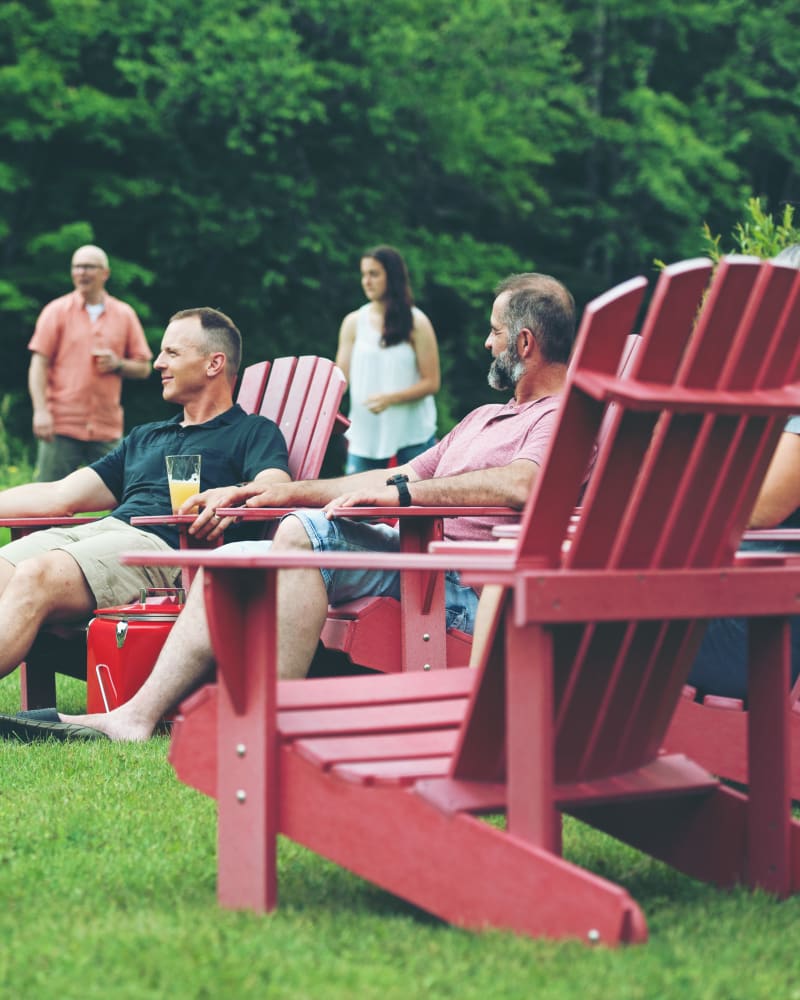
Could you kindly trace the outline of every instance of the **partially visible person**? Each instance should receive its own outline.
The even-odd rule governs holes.
[[[569,291],[552,277],[537,273],[511,276],[497,287],[486,346],[492,356],[488,379],[492,388],[514,392],[508,403],[483,405],[467,415],[440,443],[402,467],[372,470],[336,479],[250,486],[212,491],[187,500],[185,504],[206,504],[192,529],[201,532],[216,522],[215,508],[244,504],[255,507],[303,507],[282,519],[273,542],[243,542],[240,550],[253,555],[272,543],[275,550],[395,552],[400,547],[397,528],[332,516],[333,507],[360,505],[509,505],[521,510],[536,479],[554,430],[575,332],[575,305]],[[53,709],[31,716],[0,717],[0,736],[23,739],[107,737],[118,740],[148,739],[164,714],[206,678],[215,663],[205,615],[202,572],[197,572],[184,609],[170,633],[151,674],[130,700],[110,713],[68,717]],[[329,607],[367,595],[399,596],[399,573],[387,570],[330,570],[281,570],[278,585],[278,669],[280,677],[303,677],[307,674]],[[445,574],[445,610],[448,624],[470,632],[479,595],[452,571]],[[446,537],[456,539],[488,539],[501,518],[446,518]],[[207,537],[226,527],[227,517]]]
[[[687,682],[696,688],[699,696],[714,695],[747,700],[748,640],[748,621],[744,618],[713,618],[709,623]],[[787,421],[758,496],[748,527],[753,529],[778,528],[800,528],[800,416],[793,416]],[[744,541],[741,549],[752,551],[800,551],[800,536],[797,541]],[[791,675],[793,683],[800,674],[800,616],[792,618],[791,629],[792,661]],[[774,259],[776,263],[800,269],[800,243],[783,249]]]
[[[364,253],[360,261],[362,287],[369,302],[346,316],[341,325],[336,361],[348,380],[350,397],[347,474],[386,467],[396,455],[397,465],[403,465],[431,446],[435,442],[436,412],[434,397],[440,387],[440,366],[436,336],[429,318],[414,305],[406,265],[399,252],[390,246],[379,246]]]
[[[0,517],[70,515],[78,511],[111,510],[111,514],[89,523],[37,531],[0,548],[0,675],[5,675],[23,661],[42,624],[86,620],[95,608],[123,605],[137,599],[142,588],[175,586],[178,574],[174,567],[132,567],[119,564],[121,551],[169,551],[178,545],[177,529],[164,524],[141,528],[130,525],[132,517],[172,512],[164,456],[178,454],[201,454],[201,481],[206,488],[228,486],[243,480],[257,481],[259,489],[289,481],[286,441],[273,420],[246,413],[233,402],[232,394],[241,356],[241,335],[231,319],[215,309],[197,308],[175,313],[166,328],[155,367],[161,378],[163,399],[182,407],[176,418],[136,426],[111,453],[55,482],[23,484],[0,492]],[[199,537],[213,534],[219,522],[209,518],[197,533]]]
[[[32,353],[27,380],[33,408],[33,433],[37,440],[36,479],[43,483],[63,478],[80,466],[89,464],[115,448],[123,432],[123,411],[121,405],[122,378],[145,379],[150,375],[152,354],[137,315],[130,306],[108,294],[104,287],[111,273],[106,253],[98,246],[88,245],[78,248],[72,256],[71,273],[74,291],[48,303],[42,310],[28,347]]]
[[[696,688],[699,696],[714,695],[743,700],[747,699],[748,649],[748,622],[746,618],[731,617],[711,619],[687,681]],[[800,528],[800,416],[794,416],[786,423],[760,492],[748,528]],[[800,551],[800,530],[797,541],[744,541],[741,548],[748,551]],[[800,676],[800,615],[791,620],[792,683]]]

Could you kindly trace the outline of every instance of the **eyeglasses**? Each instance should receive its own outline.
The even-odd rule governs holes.
[[[99,269],[101,269],[101,265],[93,264],[72,264],[72,271],[93,271]]]

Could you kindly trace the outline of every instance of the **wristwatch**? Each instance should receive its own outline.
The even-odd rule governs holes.
[[[406,507],[411,505],[412,501],[411,495],[407,484],[409,480],[407,475],[397,474],[386,480],[386,485],[393,485],[398,489],[400,505]]]

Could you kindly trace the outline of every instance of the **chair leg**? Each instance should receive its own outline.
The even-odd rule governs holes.
[[[789,687],[791,648],[789,619],[759,618],[750,621],[750,649],[748,679],[748,750],[750,779],[748,821],[749,859],[748,883],[785,897],[791,891],[792,873],[790,846],[790,823],[791,817],[790,782],[789,702],[785,693]]]
[[[20,706],[23,711],[39,708],[52,707],[56,705],[56,687],[55,670],[46,668],[40,663],[35,665],[32,669],[26,661],[19,666],[20,676]]]
[[[56,674],[59,673],[86,680],[86,630],[80,627],[51,631],[45,628],[38,634],[27,655],[25,663],[20,666],[21,710],[56,707]]]
[[[218,572],[204,576],[206,604],[214,648],[218,650],[217,775],[218,840],[218,897],[221,905],[263,912],[273,910],[277,903],[276,843],[278,828],[277,806],[278,792],[276,724],[276,652],[275,575],[249,574],[246,583],[239,588],[234,574]]]

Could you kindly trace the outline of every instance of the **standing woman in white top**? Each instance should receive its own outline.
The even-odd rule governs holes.
[[[434,395],[440,388],[440,367],[437,341],[431,322],[423,312],[414,306],[406,265],[399,252],[389,246],[379,246],[365,252],[360,261],[362,287],[369,302],[344,318],[340,330],[336,362],[348,379],[350,396],[347,474],[384,467],[395,455],[400,466],[435,444],[436,418]]]

